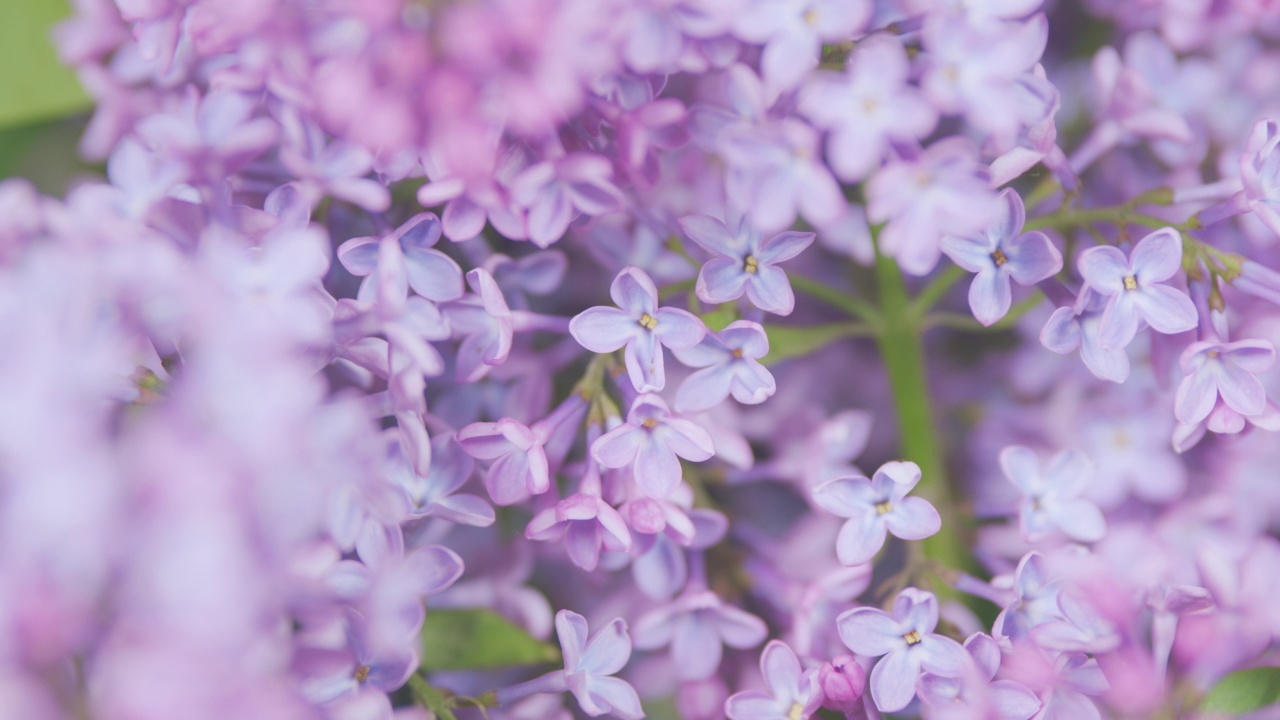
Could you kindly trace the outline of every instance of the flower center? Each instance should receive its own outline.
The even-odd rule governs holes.
[[[786,717],[789,720],[804,720],[804,716],[803,712],[804,708],[800,703],[794,702],[790,708]]]
[[[1219,357],[1220,353],[1218,349],[1212,349],[1214,350],[1209,350],[1206,354],[1210,359]]]
[[[879,515],[884,515],[890,512],[892,508],[890,501],[887,500],[876,503],[875,508]]]
[[[363,684],[367,679],[371,671],[370,667],[363,665],[358,665],[353,676],[357,682]]]
[[[733,348],[731,352],[732,357],[736,359],[742,359],[744,356],[742,348]]]
[[[651,331],[655,329],[658,323],[657,318],[647,312],[643,312],[637,323],[646,329]]]
[[[907,643],[909,647],[920,643],[923,640],[920,634],[917,630],[913,630],[903,636],[903,638]]]
[[[657,427],[658,423],[654,418],[648,418],[643,420],[641,424],[645,429],[651,430]]]
[[[753,255],[749,254],[744,257],[743,271],[752,275],[758,272],[758,261]]]
[[[1130,275],[1123,278],[1123,286],[1125,290],[1130,291],[1136,290],[1138,287],[1136,276]]]
[[[997,247],[991,254],[990,256],[997,268],[1000,267],[1008,262],[1007,256],[1001,248]]]

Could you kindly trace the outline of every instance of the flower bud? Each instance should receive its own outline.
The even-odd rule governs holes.
[[[865,671],[851,655],[839,655],[823,665],[819,672],[819,682],[824,695],[823,707],[839,712],[851,712],[856,708],[864,692],[866,679]]]

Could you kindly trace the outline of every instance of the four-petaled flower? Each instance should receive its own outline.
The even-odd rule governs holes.
[[[708,459],[715,453],[712,439],[706,431],[693,422],[671,415],[665,402],[658,395],[646,394],[636,399],[628,414],[627,422],[598,438],[591,446],[591,455],[604,467],[617,469],[631,464],[636,482],[645,494],[658,499],[664,498],[672,492],[681,477],[678,456],[698,463]]]
[[[798,657],[786,643],[772,639],[765,648],[760,658],[760,667],[768,692],[750,691],[736,693],[729,697],[725,705],[725,713],[732,720],[807,720],[818,708],[822,702],[824,695],[819,685],[817,669],[803,670]]]
[[[610,713],[624,720],[639,720],[644,714],[635,690],[625,681],[611,676],[621,670],[630,658],[632,644],[624,620],[616,619],[588,639],[588,626],[582,615],[566,610],[557,612],[555,624],[565,663],[565,678],[568,688],[574,695],[583,711],[594,717]]]
[[[1149,234],[1136,244],[1128,258],[1119,249],[1109,246],[1092,247],[1082,252],[1078,261],[1080,273],[1091,288],[1108,298],[1098,335],[1102,347],[1117,348],[1126,346],[1135,336],[1143,319],[1157,332],[1171,334],[1192,330],[1197,325],[1197,311],[1191,300],[1185,293],[1162,283],[1175,275],[1182,266],[1182,237],[1176,229],[1166,227]]]
[[[720,403],[732,392],[735,399],[744,404],[759,404],[776,392],[776,384],[772,374],[756,360],[767,354],[769,349],[768,339],[762,326],[755,322],[741,320],[731,323],[718,333],[708,333],[697,346],[673,352],[683,364],[701,369],[687,377],[677,392],[676,407],[682,411],[696,412],[708,409]]]
[[[646,614],[637,621],[635,632],[636,648],[650,650],[670,645],[676,676],[683,680],[699,680],[712,676],[720,666],[724,645],[740,649],[756,646],[768,636],[768,629],[764,622],[752,614],[723,602],[713,591],[707,590],[687,591],[677,599]]]
[[[862,476],[841,477],[827,481],[813,490],[814,503],[837,516],[848,518],[837,538],[837,555],[844,565],[857,565],[871,561],[882,546],[889,532],[902,539],[917,540],[936,534],[942,526],[938,511],[925,499],[905,496],[921,480],[921,469],[913,462],[894,461],[882,465],[870,480]]]
[[[1276,354],[1274,344],[1264,340],[1245,340],[1230,343],[1214,342],[1197,342],[1187,348],[1180,357],[1184,377],[1178,389],[1174,408],[1177,419],[1182,423],[1193,424],[1201,422],[1218,408],[1218,412],[1237,422],[1222,422],[1225,427],[1235,427],[1237,432],[1245,427],[1243,416],[1260,415],[1267,407],[1265,388],[1255,375],[1268,369],[1274,364]]]
[[[745,292],[749,300],[761,310],[780,315],[789,315],[794,308],[794,295],[784,272],[773,266],[797,256],[814,241],[816,234],[790,231],[777,234],[767,241],[762,241],[762,236],[745,217],[740,218],[732,232],[721,220],[705,215],[691,215],[680,219],[679,224],[684,233],[704,249],[716,256],[703,265],[696,282],[696,293],[703,302],[718,304],[737,299]]]
[[[601,306],[593,307],[575,316],[570,323],[570,333],[584,348],[596,353],[609,353],[625,346],[624,356],[630,379],[638,392],[660,391],[665,385],[665,379],[662,346],[678,349],[693,347],[702,339],[706,330],[702,322],[688,311],[672,308],[658,308],[658,291],[644,270],[630,266],[623,269],[614,280],[610,289],[611,297],[620,309]]]
[[[1020,520],[1023,537],[1030,543],[1046,538],[1055,527],[1072,539],[1083,542],[1092,542],[1101,539],[1106,531],[1106,521],[1097,505],[1083,497],[1093,473],[1092,464],[1082,453],[1071,450],[1065,450],[1055,455],[1043,471],[1035,452],[1029,448],[1021,446],[1010,446],[1002,450],[998,461],[1006,477],[1024,496],[1020,506]]]
[[[934,594],[908,587],[895,600],[892,616],[876,608],[862,607],[846,611],[837,620],[837,626],[842,642],[857,654],[869,657],[883,657],[873,669],[870,677],[872,694],[877,707],[884,712],[895,712],[907,706],[915,694],[917,679],[923,671],[942,677],[961,677],[966,671],[971,661],[963,647],[953,639],[932,633],[938,622],[938,604]]]

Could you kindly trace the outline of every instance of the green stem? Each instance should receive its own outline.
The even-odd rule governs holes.
[[[935,305],[953,285],[967,274],[963,268],[955,265],[950,265],[925,287],[921,291],[915,299],[915,308],[918,313],[923,313]]]
[[[797,291],[815,298],[831,306],[842,310],[865,321],[870,325],[875,326],[879,324],[880,318],[879,314],[870,304],[859,298],[815,280],[799,275],[791,275],[789,279],[793,288]]]
[[[914,493],[929,500],[943,517],[941,531],[923,541],[924,557],[949,568],[964,569],[971,566],[946,472],[944,452],[936,430],[927,380],[922,339],[922,317],[916,310],[907,291],[900,269],[892,258],[878,254],[876,268],[883,322],[878,338],[887,372],[899,426],[903,455],[920,466],[922,478]]]

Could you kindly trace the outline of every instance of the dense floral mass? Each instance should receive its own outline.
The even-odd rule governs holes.
[[[982,720],[1272,716],[1280,623],[1280,415],[1275,344],[1280,337],[1280,11],[1257,0],[79,0],[55,41],[97,104],[79,150],[106,171],[49,198],[20,178],[0,184],[0,718],[30,719],[533,720],[590,716],[752,720],[903,717]]]

